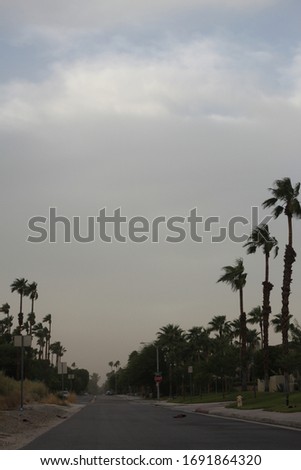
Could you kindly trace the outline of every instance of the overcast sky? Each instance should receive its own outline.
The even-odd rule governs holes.
[[[241,243],[226,238],[222,243],[212,243],[212,238],[236,216],[245,217],[250,223],[235,225],[238,238],[251,230],[251,207],[259,207],[259,221],[269,213],[260,208],[275,180],[289,175],[294,183],[300,181],[301,115],[301,3],[297,0],[110,0],[45,0],[0,0],[0,136],[1,246],[0,303],[8,302],[16,320],[18,311],[18,295],[10,293],[10,285],[17,276],[38,282],[39,292],[35,313],[38,321],[51,312],[53,320],[53,341],[61,341],[67,350],[64,360],[100,374],[103,382],[109,369],[108,362],[118,360],[125,366],[129,354],[143,342],[155,340],[158,329],[169,323],[177,324],[186,330],[194,326],[206,326],[214,315],[226,315],[229,321],[239,315],[238,297],[226,286],[216,283],[225,265],[233,264],[236,258],[243,257],[248,276],[245,297],[245,312],[262,303],[263,258],[261,254],[247,256]],[[178,237],[180,233],[159,225],[159,242],[152,242],[150,236],[142,243],[136,243],[128,238],[128,223],[121,227],[127,242],[105,242],[99,238],[99,227],[95,226],[95,241],[64,243],[63,223],[57,224],[56,243],[29,243],[28,236],[39,236],[28,228],[28,221],[37,215],[48,219],[51,206],[59,216],[79,219],[82,237],[88,233],[88,217],[96,219],[103,207],[110,217],[117,208],[126,219],[141,215],[151,223],[157,216],[186,218],[195,207],[199,216],[221,218],[207,233],[203,223],[198,223],[198,234],[203,236],[202,243],[191,240],[187,222],[181,226],[188,234],[182,242],[166,242],[166,236]],[[283,246],[286,239],[286,221],[281,219],[270,222],[270,230],[280,241],[280,255],[271,265],[273,314],[280,313]],[[294,268],[290,312],[301,322],[300,303],[301,262],[298,258]],[[295,221],[295,248],[299,254],[301,222]],[[25,314],[30,310],[29,301],[25,301]]]

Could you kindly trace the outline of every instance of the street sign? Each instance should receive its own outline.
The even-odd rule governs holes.
[[[155,374],[154,379],[156,383],[161,383],[162,381],[162,376],[160,375],[156,375]]]
[[[59,362],[58,365],[58,374],[67,374],[67,362]]]
[[[32,338],[30,335],[17,335],[15,336],[14,337],[14,346],[19,347],[29,347],[31,346],[31,342]]]

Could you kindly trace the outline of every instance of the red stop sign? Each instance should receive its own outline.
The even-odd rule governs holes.
[[[156,375],[154,378],[155,382],[157,383],[161,383],[162,381],[162,376],[160,375]]]

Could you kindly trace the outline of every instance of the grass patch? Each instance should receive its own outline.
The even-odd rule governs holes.
[[[241,394],[243,398],[243,404],[242,409],[262,409],[266,411],[271,411],[287,413],[301,412],[301,392],[296,392],[290,393],[289,398],[289,406],[286,405],[286,395],[280,392],[268,393],[263,392],[261,393],[257,393],[255,398],[253,393],[246,392],[242,392]],[[236,408],[236,402],[234,402],[228,407]]]
[[[177,397],[174,399],[169,399],[168,401],[172,403],[180,403],[191,404],[204,403],[227,402],[236,400],[236,396],[238,395],[238,392],[230,392],[226,394],[218,393],[208,393],[200,395],[189,397],[191,396],[181,397]]]
[[[261,409],[268,411],[272,411],[288,413],[301,412],[301,392],[294,392],[289,395],[289,408],[286,404],[286,398],[285,394],[280,392],[268,393],[262,392],[254,394],[254,392],[233,392],[225,394],[213,393],[205,394],[201,396],[185,397],[178,397],[173,400],[169,400],[170,402],[175,403],[195,404],[223,402],[232,402],[226,406],[230,408],[237,408],[236,401],[236,397],[240,394],[243,398],[243,403],[242,410]]]

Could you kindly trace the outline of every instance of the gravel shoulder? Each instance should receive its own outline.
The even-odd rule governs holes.
[[[22,412],[18,410],[0,410],[0,450],[13,450],[20,449],[29,442],[49,429],[57,425],[81,409],[83,405],[72,404],[64,406],[37,403],[27,405]]]

